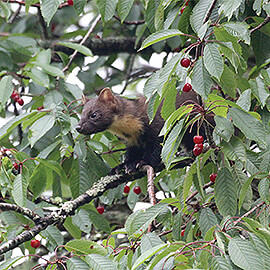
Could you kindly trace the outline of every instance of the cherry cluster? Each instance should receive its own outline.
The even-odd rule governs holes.
[[[11,98],[21,106],[25,105],[24,104],[24,100],[21,98],[19,93],[15,91],[13,91],[11,95]]]
[[[195,144],[193,150],[193,152],[195,156],[199,156],[202,152],[203,148],[203,143],[204,139],[203,136],[199,135],[197,135],[193,137],[193,141]]]
[[[190,59],[186,58],[183,58],[180,62],[181,66],[187,68],[189,67],[191,63]],[[183,92],[190,92],[192,89],[192,85],[190,83],[186,83],[183,87]]]

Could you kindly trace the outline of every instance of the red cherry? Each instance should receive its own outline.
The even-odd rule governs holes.
[[[67,2],[69,6],[73,6],[73,0],[67,0]]]
[[[193,140],[195,144],[202,144],[204,140],[203,136],[199,135],[197,135],[193,137]]]
[[[15,162],[14,164],[13,162],[13,168],[16,170],[20,169],[19,168],[19,164]]]
[[[217,177],[217,173],[212,173],[210,176],[210,181],[214,183],[215,183],[216,177]]]
[[[19,102],[18,101],[20,98],[20,94],[18,93],[17,92],[13,98],[15,102]]]
[[[189,0],[187,0],[185,4],[187,6],[188,6]]]
[[[40,247],[40,241],[36,239],[32,240],[31,239],[30,245],[31,243],[31,247],[32,247],[36,249],[36,248]]]
[[[187,6],[183,6],[180,11],[181,15],[183,13],[186,7]]]
[[[188,83],[186,83],[183,87],[183,92],[190,92],[192,89],[192,85]]]
[[[23,106],[24,104],[24,100],[21,98],[17,101],[20,106]]]
[[[135,194],[139,195],[141,192],[141,188],[138,186],[136,186],[136,188],[135,186],[133,190]]]
[[[199,156],[202,152],[202,149],[198,148],[199,147],[194,147],[193,150],[193,152],[195,156]]]
[[[185,229],[181,231],[181,236],[183,237],[185,232]]]
[[[203,144],[202,143],[200,144],[196,144],[195,143],[194,148],[198,148],[203,150]]]
[[[185,67],[185,68],[189,67],[191,62],[190,59],[186,58],[183,58],[180,62],[181,66]]]
[[[11,99],[12,97],[14,99],[16,95],[17,95],[19,94],[15,91],[13,91],[11,95]]]
[[[44,109],[44,106],[40,106],[42,107],[38,107],[37,110],[41,110]]]
[[[130,191],[130,187],[127,185],[125,185],[124,189],[124,193],[128,194]]]
[[[98,206],[96,209],[99,214],[103,214],[104,212],[104,207],[102,206]]]

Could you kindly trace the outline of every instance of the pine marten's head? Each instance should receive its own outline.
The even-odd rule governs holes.
[[[101,92],[98,97],[90,99],[83,98],[84,107],[82,112],[81,119],[78,124],[76,130],[80,133],[86,135],[94,134],[105,130],[110,127],[114,120],[115,113],[117,112],[118,104],[117,98],[113,94],[110,88],[104,88]]]

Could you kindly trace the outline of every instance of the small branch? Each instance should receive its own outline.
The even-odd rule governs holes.
[[[193,198],[198,194],[198,191],[196,191],[188,197],[185,202],[186,203]],[[203,186],[203,190],[204,190],[209,187],[215,184],[212,182],[210,182],[208,183]]]
[[[156,203],[156,201],[154,189],[154,181],[155,173],[153,167],[150,166],[146,166],[147,174],[147,190],[148,192],[151,205],[155,205]]]
[[[247,212],[235,221],[233,222],[234,224],[235,225],[242,220],[242,218],[246,217],[260,207],[266,203],[264,202],[262,202],[260,203],[252,208],[252,209]]]
[[[270,21],[270,16],[267,16],[263,22],[256,27],[250,30],[250,34],[251,34],[255,31],[261,28],[265,25]]]
[[[208,12],[203,22],[204,25],[207,21],[208,21],[215,6],[217,2],[217,0],[214,0],[212,3],[212,4],[209,10],[208,11]]]
[[[95,27],[100,20],[101,19],[101,15],[99,14],[86,34],[79,44],[82,45],[83,45],[93,31]],[[78,52],[76,49],[70,57],[70,59],[68,63],[64,69],[63,68],[63,72],[67,71],[69,67],[73,61]]]
[[[14,211],[28,217],[36,223],[37,221],[41,219],[41,217],[40,216],[36,214],[32,211],[30,209],[18,206],[14,204],[6,203],[0,203],[0,210],[3,211]]]
[[[123,24],[130,25],[138,25],[146,23],[145,22],[145,20],[140,20],[136,21],[123,21]],[[121,18],[115,15],[113,17],[120,21],[121,23]]]
[[[43,17],[41,13],[41,10],[39,6],[38,9],[38,19],[40,23],[42,31],[42,35],[45,40],[47,40],[49,37],[46,24]]]

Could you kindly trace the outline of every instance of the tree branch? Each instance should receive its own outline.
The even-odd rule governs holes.
[[[250,34],[251,34],[255,31],[261,28],[269,22],[270,22],[270,18],[268,15],[263,22],[256,27],[250,30]]]

